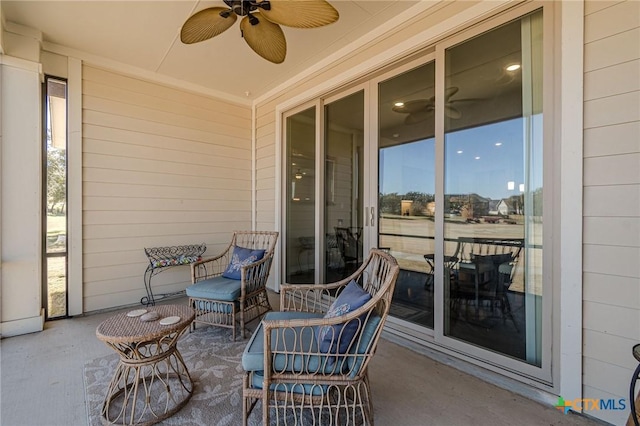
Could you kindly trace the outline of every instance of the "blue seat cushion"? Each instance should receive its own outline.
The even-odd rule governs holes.
[[[186,288],[186,294],[190,297],[203,299],[207,299],[232,302],[239,299],[241,292],[241,281],[220,276],[200,281]]]
[[[284,350],[288,352],[305,352],[310,354],[276,354],[272,362],[272,368],[276,371],[281,372],[285,371],[303,373],[334,373],[338,368],[337,363],[333,362],[333,357],[318,355],[318,345],[314,327],[295,328],[285,329],[284,333],[280,330],[279,338],[276,330],[272,331],[271,345],[273,350]],[[264,334],[262,321],[249,341],[242,356],[242,365],[245,371],[264,371]],[[300,319],[322,318],[322,314],[302,312],[269,312],[264,316],[264,321],[273,320]]]
[[[350,349],[349,354],[364,354],[368,352],[368,348],[372,341],[381,322],[381,316],[372,313],[361,332],[360,339],[357,345],[353,345]],[[360,370],[364,361],[364,356],[354,356],[356,357],[349,356],[347,362],[348,368],[350,372],[349,377],[354,379],[360,372]]]
[[[322,395],[327,392],[329,385],[321,385],[293,383],[272,383],[269,388],[274,391],[285,391],[288,393],[292,392],[298,394],[317,396]],[[251,377],[251,386],[255,389],[263,389],[263,382],[264,380],[263,371],[254,371]]]

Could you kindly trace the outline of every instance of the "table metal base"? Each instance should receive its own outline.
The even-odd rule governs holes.
[[[102,419],[104,424],[137,425],[151,425],[161,421],[171,416],[181,409],[189,400],[193,391],[193,384],[185,364],[176,347],[172,346],[168,350],[140,359],[131,358],[128,356],[139,352],[140,348],[133,348],[127,353],[126,347],[121,354],[121,358],[107,391],[107,395],[102,408]]]

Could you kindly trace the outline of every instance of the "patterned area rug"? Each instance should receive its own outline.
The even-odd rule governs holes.
[[[230,330],[213,327],[202,327],[191,333],[187,332],[178,343],[178,348],[184,359],[194,384],[193,395],[186,405],[174,415],[158,424],[167,425],[238,425],[242,423],[242,382],[243,372],[241,362],[242,353],[248,341],[239,339],[235,342],[230,340]],[[107,388],[119,359],[116,353],[87,362],[84,367],[85,394],[89,426],[102,426],[100,412]],[[249,420],[249,425],[259,425],[261,421],[261,410],[258,405],[253,411]]]

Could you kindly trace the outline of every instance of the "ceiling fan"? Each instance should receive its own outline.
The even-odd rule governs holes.
[[[232,26],[238,16],[243,16],[240,26],[242,36],[250,47],[260,56],[274,63],[282,63],[286,55],[286,40],[280,25],[299,28],[311,28],[325,26],[338,20],[339,15],[336,9],[324,0],[223,0],[228,7],[213,7],[202,10],[189,17],[182,27],[180,35],[181,41],[186,44],[196,43],[217,36]]]
[[[418,99],[405,102],[398,102],[391,108],[395,112],[409,114],[405,119],[405,124],[415,124],[426,120],[435,110],[435,96],[428,99]],[[453,119],[458,119],[462,117],[462,113],[451,104],[461,102],[476,101],[480,99],[461,99],[451,100],[450,98],[460,91],[458,87],[453,86],[445,89],[445,100],[444,111],[446,116]]]

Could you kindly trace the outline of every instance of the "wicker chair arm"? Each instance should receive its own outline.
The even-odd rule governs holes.
[[[376,305],[380,304],[383,299],[386,303],[390,303],[384,297],[372,299],[359,308],[352,311],[346,314],[329,318],[314,318],[282,319],[278,320],[268,319],[270,320],[264,319],[262,321],[265,333],[269,330],[281,328],[312,327],[321,326],[328,326],[346,323],[367,314],[367,313],[376,309]]]
[[[241,272],[242,282],[241,287],[242,297],[253,293],[266,287],[266,284],[268,277],[273,256],[273,252],[267,252],[263,258],[253,263],[241,267]]]
[[[345,279],[337,282],[326,284],[281,284],[280,289],[280,311],[295,311],[325,313],[339,289],[343,288],[349,283],[350,279]]]
[[[195,283],[199,281],[221,275],[226,268],[229,262],[229,250],[226,251],[218,255],[201,259],[201,260],[191,263],[191,273],[192,283]]]

